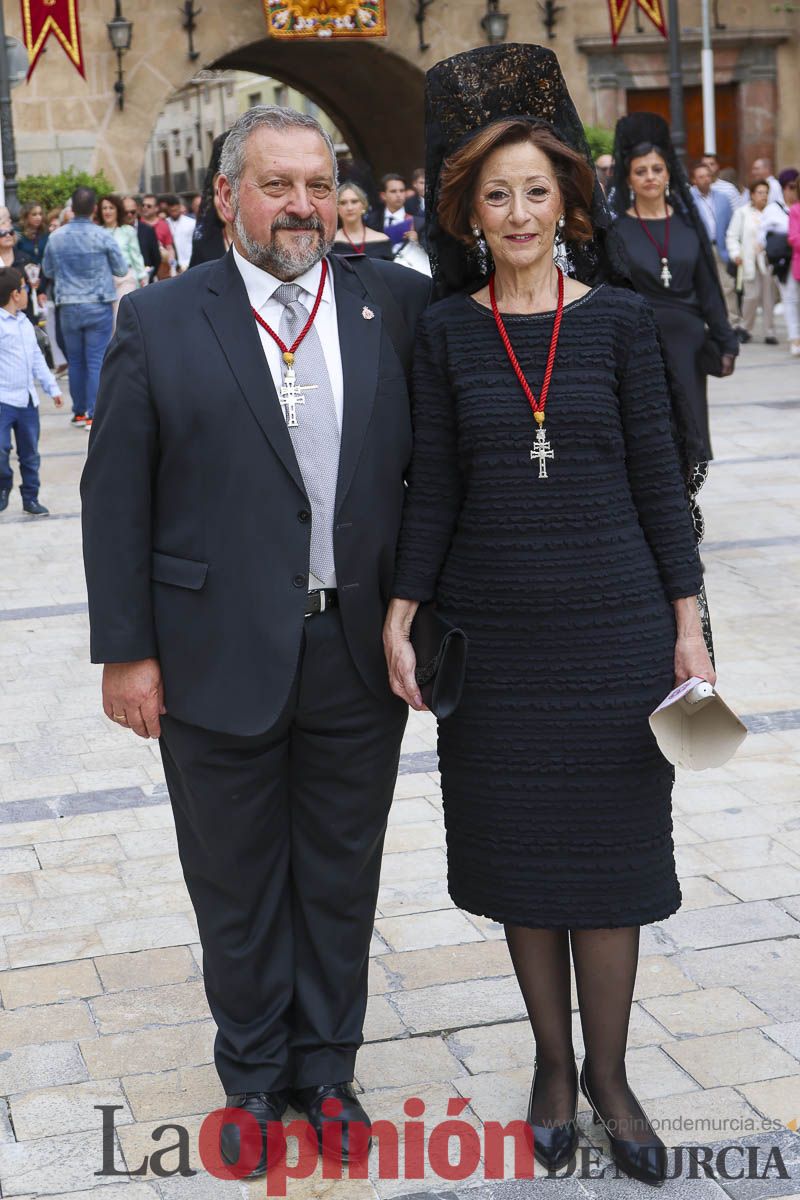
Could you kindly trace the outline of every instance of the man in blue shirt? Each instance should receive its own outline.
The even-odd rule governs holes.
[[[734,211],[726,194],[712,187],[713,178],[711,170],[705,162],[699,161],[693,165],[691,194],[696,208],[707,230],[714,254],[717,270],[731,325],[736,332],[743,328],[734,278],[727,270],[729,259],[726,246],[726,233]]]
[[[39,402],[36,386],[37,381],[50,395],[58,408],[62,407],[62,400],[58,384],[47,366],[37,342],[33,326],[24,314],[28,303],[28,286],[21,270],[0,267],[0,512],[6,509],[13,481],[10,459],[12,431],[15,438],[22,482],[21,489],[24,512],[34,516],[47,516],[49,511],[38,501],[39,483]]]
[[[70,389],[73,402],[73,424],[91,427],[102,361],[113,331],[113,306],[116,300],[114,276],[121,277],[128,273],[129,266],[112,234],[92,221],[98,203],[95,191],[87,187],[77,187],[72,197],[73,220],[55,231],[48,240],[43,262],[44,275],[55,280],[55,302],[60,311],[61,328],[68,360]]]

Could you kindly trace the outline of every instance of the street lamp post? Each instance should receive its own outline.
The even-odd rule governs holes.
[[[669,0],[669,75],[671,130],[673,144],[679,161],[683,164],[685,158],[686,144],[683,86],[680,51],[680,25],[678,0]]]
[[[481,26],[490,45],[496,45],[505,42],[508,34],[509,16],[499,10],[499,0],[487,0],[487,11],[481,21]]]
[[[16,176],[17,170],[11,101],[11,87],[4,21],[2,0],[0,0],[0,157],[2,164],[4,191],[4,203],[8,208],[12,219],[16,219],[19,213]]]
[[[107,29],[111,45],[117,56],[117,78],[114,85],[114,89],[117,94],[119,110],[124,110],[124,94],[125,88],[122,67],[122,56],[130,48],[132,36],[132,21],[123,17],[121,9],[121,0],[115,0],[115,11],[113,19],[107,22]]]

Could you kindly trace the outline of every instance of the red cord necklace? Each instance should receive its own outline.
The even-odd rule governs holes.
[[[660,279],[664,287],[669,288],[672,277],[668,263],[668,254],[670,230],[670,218],[669,209],[665,203],[666,212],[665,235],[663,247],[657,240],[640,215],[636,201],[633,206],[640,225],[656,249],[660,259],[661,265]]]
[[[328,267],[327,260],[323,258],[320,281],[315,301],[308,319],[300,333],[291,346],[287,346],[280,337],[252,306],[251,310],[257,322],[273,339],[281,350],[286,369],[279,395],[280,404],[284,410],[287,427],[291,429],[298,428],[297,406],[306,404],[302,393],[308,390],[316,390],[318,386],[312,384],[298,386],[294,369],[294,361],[295,353],[314,323],[322,298],[327,277]]]
[[[291,346],[287,346],[279,336],[260,315],[255,308],[252,308],[253,315],[260,326],[265,329],[281,349],[283,359],[287,366],[291,368],[294,362],[294,354],[312,326],[318,311],[322,298],[327,277],[328,267],[327,260],[323,258],[320,281],[315,301],[307,322],[300,333]]]
[[[361,254],[365,254],[367,237],[366,232],[366,227],[362,226],[363,232],[363,239],[360,246],[356,245],[350,237],[346,230],[343,228],[342,230],[346,239],[357,253]]]
[[[547,478],[546,459],[554,459],[554,452],[546,438],[546,431],[543,426],[545,418],[545,409],[557,348],[564,305],[564,277],[562,272],[556,268],[558,277],[558,300],[546,367],[539,399],[535,397],[516,356],[497,304],[495,292],[495,276],[493,272],[489,280],[489,292],[492,309],[496,324],[511,364],[530,405],[537,425],[536,440],[530,454],[531,460],[539,460],[539,479]]]

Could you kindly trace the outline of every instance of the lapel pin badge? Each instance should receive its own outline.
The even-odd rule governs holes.
[[[372,320],[375,315],[373,311],[369,307],[365,305],[362,310],[362,318],[365,320]]]

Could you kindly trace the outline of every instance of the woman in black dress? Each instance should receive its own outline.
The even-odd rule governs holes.
[[[730,324],[706,230],[696,211],[689,186],[675,154],[666,122],[655,113],[634,113],[618,121],[615,136],[615,167],[617,179],[613,195],[617,231],[627,250],[632,281],[637,291],[648,299],[654,311],[668,363],[686,397],[702,443],[703,459],[710,461],[712,456],[707,397],[707,364],[704,353],[707,336],[713,343],[720,360],[719,374],[732,374],[739,341]]]
[[[670,398],[652,316],[641,296],[604,280],[624,282],[615,264],[612,230],[581,128],[553,54],[536,46],[505,46],[461,54],[428,72],[428,227],[435,278],[448,297],[426,310],[418,328],[414,383],[414,444],[395,583],[384,635],[392,689],[420,709],[409,630],[419,603],[435,600],[442,615],[464,629],[470,641],[465,689],[456,713],[438,724],[450,894],[459,906],[502,923],[535,1036],[537,1056],[528,1114],[537,1155],[551,1169],[564,1165],[576,1151],[577,1074],[571,1035],[570,945],[586,1051],[579,1084],[608,1131],[615,1159],[626,1172],[653,1184],[665,1178],[665,1151],[626,1081],[625,1051],[642,924],[666,918],[681,905],[671,832],[672,768],[659,753],[647,717],[676,683],[694,675],[715,680],[698,613],[701,574],[684,481],[670,425]],[[545,426],[537,421],[502,337],[502,326],[539,407],[546,391]],[[554,241],[568,254],[572,275],[563,277],[553,261]],[[562,314],[549,389],[542,383],[561,308]]]
[[[340,223],[332,248],[333,253],[345,256],[360,255],[392,261],[392,245],[389,238],[384,234],[366,226],[364,219],[369,207],[368,199],[361,187],[352,181],[346,181],[338,188],[338,211]]]

